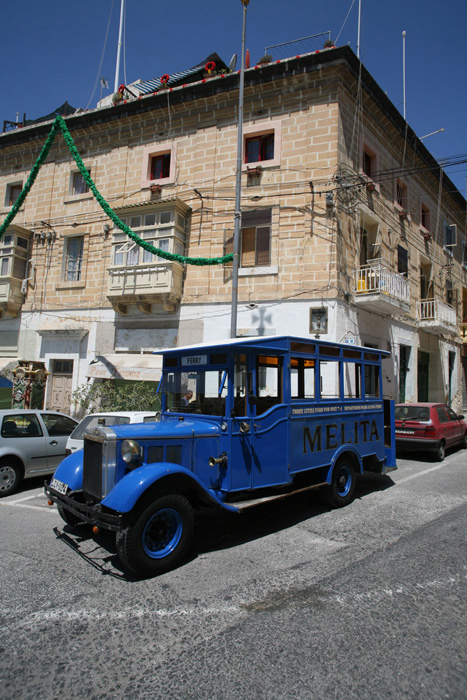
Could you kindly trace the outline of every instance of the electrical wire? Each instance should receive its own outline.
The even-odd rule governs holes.
[[[112,0],[111,5],[104,43],[97,73],[93,89],[90,97],[88,102],[86,106],[87,111],[94,97],[99,81],[101,75],[103,62],[107,44],[108,37],[112,14],[114,2],[114,0]]]

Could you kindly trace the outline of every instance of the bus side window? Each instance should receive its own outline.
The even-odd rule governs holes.
[[[340,397],[340,391],[339,372],[340,362],[332,360],[320,360],[320,383],[321,399],[334,399]]]
[[[234,362],[234,390],[232,414],[234,416],[247,416],[247,406],[246,402],[247,392],[247,370],[246,355],[236,355]]]
[[[304,358],[291,358],[291,395],[292,399],[303,399],[314,398],[315,394],[315,360]]]
[[[282,358],[275,356],[257,356],[256,389],[258,401],[256,405],[256,415],[260,415],[275,405],[282,402]]]
[[[350,399],[353,398],[357,399],[362,397],[361,390],[361,363],[344,362],[343,366],[344,372],[344,398]]]
[[[366,365],[366,363],[364,367],[365,385],[365,398],[380,398],[381,395],[380,390],[380,370],[379,366],[373,365]]]

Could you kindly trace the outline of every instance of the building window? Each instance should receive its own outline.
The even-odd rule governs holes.
[[[453,249],[456,245],[457,233],[457,226],[454,224],[448,224],[445,220],[444,225],[444,247],[447,252],[453,255]]]
[[[89,192],[89,188],[84,178],[80,172],[72,172],[71,187],[71,195],[80,195],[85,194]]]
[[[408,208],[408,188],[406,183],[402,179],[398,178],[396,182],[396,203],[399,208],[406,211]]]
[[[245,139],[245,163],[261,162],[275,159],[274,158],[274,133],[270,133],[251,137]]]
[[[167,153],[156,155],[151,158],[151,175],[150,173],[151,180],[156,180],[166,178],[168,178],[170,174],[170,164],[171,156],[170,152]]]
[[[463,245],[463,253],[462,262],[463,266],[467,268],[467,242],[464,242]]]
[[[422,262],[420,268],[420,296],[421,300],[429,300],[434,298],[433,282],[432,277],[432,267],[431,263],[427,262]]]
[[[408,276],[408,251],[404,248],[398,244],[398,273],[403,275]]]
[[[422,202],[421,207],[421,212],[420,219],[421,225],[426,231],[430,231],[431,229],[431,220],[430,211],[428,207],[424,204]]]
[[[154,146],[146,148],[143,152],[143,159],[141,185],[141,189],[147,189],[154,185],[163,185],[175,183],[176,151],[176,144],[172,143],[169,145],[165,144],[157,147]]]
[[[244,145],[243,160],[243,170],[247,171],[254,165],[261,165],[268,168],[280,165],[281,151],[281,121],[269,121],[261,125],[246,126],[243,130]]]
[[[451,280],[446,280],[446,301],[448,305],[453,306],[454,304],[454,295],[453,284]]]
[[[362,170],[364,174],[370,179],[374,179],[376,174],[377,166],[377,158],[375,152],[366,145],[363,146],[362,161]]]
[[[6,191],[5,206],[9,207],[13,206],[16,202],[23,188],[23,186],[21,182],[17,183],[12,183],[7,185]]]
[[[174,209],[164,209],[144,214],[136,214],[128,217],[120,216],[121,220],[135,233],[146,242],[162,251],[181,255],[185,255],[185,237],[186,217]],[[165,259],[146,250],[132,240],[124,233],[115,233],[113,237],[113,265],[120,267],[131,267],[142,266],[146,264],[164,262]]]
[[[84,243],[84,236],[76,236],[72,237],[66,237],[64,245],[64,281],[77,282],[81,280],[82,274],[83,253]]]
[[[240,266],[249,268],[259,266],[265,267],[270,265],[271,213],[270,209],[259,210],[243,213],[242,218],[241,245]]]

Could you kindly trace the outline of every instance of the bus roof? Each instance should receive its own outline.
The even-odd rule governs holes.
[[[217,341],[182,346],[154,351],[154,354],[173,355],[192,351],[222,349],[226,351],[234,346],[240,346],[252,349],[269,350],[276,350],[288,351],[289,346],[289,342],[324,345],[371,352],[387,357],[392,354],[388,351],[377,348],[361,346],[348,343],[340,343],[322,340],[311,337],[281,336],[256,336],[252,337],[233,338]]]

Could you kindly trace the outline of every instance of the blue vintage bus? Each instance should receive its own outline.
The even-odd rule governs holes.
[[[383,474],[395,468],[394,403],[382,396],[382,364],[391,354],[383,350],[288,336],[275,336],[228,340],[217,343],[175,348],[163,351],[163,372],[161,382],[162,408],[159,422],[108,426],[102,425],[85,436],[84,449],[64,459],[46,489],[50,504],[57,503],[61,517],[71,526],[91,522],[96,533],[100,528],[116,531],[117,550],[124,566],[134,573],[148,575],[160,574],[179,564],[189,546],[194,527],[194,510],[208,506],[236,512],[305,489],[317,488],[331,507],[342,507],[353,501],[357,474],[367,471]]]

